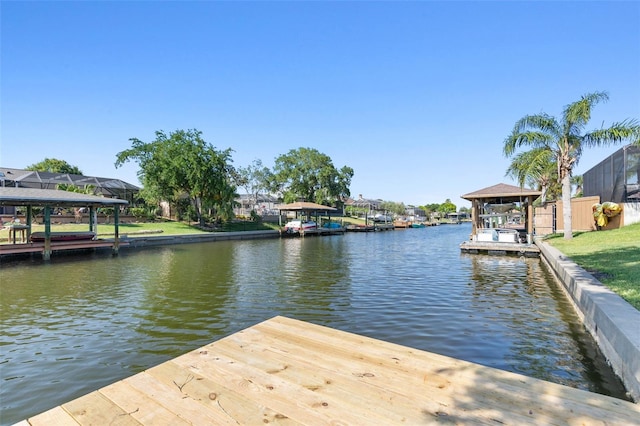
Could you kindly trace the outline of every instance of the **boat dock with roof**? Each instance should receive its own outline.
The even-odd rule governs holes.
[[[533,202],[542,192],[502,183],[463,195],[462,198],[472,202],[471,212],[472,230],[469,241],[461,242],[460,247],[462,252],[471,253],[504,254],[512,254],[528,256],[539,256],[540,250],[533,242],[534,226],[534,216]]]

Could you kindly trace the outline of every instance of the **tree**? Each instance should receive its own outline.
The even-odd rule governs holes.
[[[144,196],[157,201],[162,199],[175,203],[182,197],[187,196],[200,224],[204,224],[204,211],[211,209],[217,211],[218,215],[226,218],[230,217],[235,197],[235,188],[232,183],[234,170],[231,164],[231,149],[219,151],[202,139],[202,132],[195,130],[178,130],[167,135],[161,131],[155,131],[156,139],[152,142],[146,143],[136,138],[131,138],[132,148],[119,152],[115,166],[119,167],[127,161],[137,161],[140,167],[138,175],[145,188]]]
[[[442,216],[445,216],[449,213],[455,213],[457,209],[456,205],[452,203],[450,199],[446,199],[446,201],[439,206],[438,211],[444,215]]]
[[[508,157],[515,155],[517,150],[522,147],[537,148],[550,151],[555,159],[557,166],[558,180],[562,186],[563,215],[564,223],[564,239],[572,239],[571,196],[571,178],[573,167],[580,159],[583,149],[589,147],[610,145],[628,140],[640,144],[640,126],[635,118],[613,123],[609,128],[601,128],[583,134],[584,129],[591,117],[591,110],[597,103],[607,101],[609,95],[605,92],[595,92],[584,95],[580,100],[565,106],[561,121],[544,113],[526,116],[517,121],[511,133],[504,141],[504,154]]]
[[[534,148],[533,150],[521,152],[514,156],[512,162],[507,170],[506,175],[515,178],[522,188],[525,183],[542,191],[541,202],[544,206],[549,195],[554,197],[561,192],[557,177],[557,164],[554,156],[552,152],[544,148]]]
[[[26,170],[35,171],[43,171],[55,173],[72,174],[79,175],[83,175],[83,172],[77,167],[71,165],[65,161],[53,158],[45,158],[44,160],[26,167]]]
[[[581,175],[575,175],[577,176],[572,176],[571,180],[571,184],[576,187],[575,188],[575,193],[574,197],[578,198],[583,196],[583,176]]]
[[[349,187],[354,173],[352,168],[345,166],[338,170],[334,167],[331,158],[313,148],[298,148],[276,158],[271,189],[282,194],[285,202],[293,202],[300,198],[312,202],[331,205],[350,195]]]
[[[380,204],[380,208],[385,211],[392,213],[399,216],[405,215],[407,210],[405,205],[401,202],[399,202],[385,201]]]
[[[261,193],[267,192],[273,179],[272,173],[267,167],[263,166],[262,161],[258,159],[253,161],[250,165],[245,168],[241,167],[237,168],[238,180],[238,185],[244,188],[249,196],[251,204],[253,207],[257,204]],[[252,213],[256,210],[252,207]]]

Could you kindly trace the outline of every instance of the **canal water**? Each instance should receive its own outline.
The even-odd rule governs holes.
[[[124,250],[116,258],[106,253],[54,257],[49,264],[37,260],[3,263],[0,267],[0,381],[1,424],[10,424],[43,411],[276,315],[283,315],[596,392],[624,398],[624,389],[612,372],[549,271],[539,259],[460,254],[459,243],[468,238],[471,226],[464,224],[371,233],[356,233],[320,238],[231,241]]]

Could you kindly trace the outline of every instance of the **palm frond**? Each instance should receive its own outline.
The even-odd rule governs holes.
[[[554,138],[551,134],[539,131],[528,131],[526,132],[512,133],[504,142],[503,152],[505,156],[509,157],[513,155],[518,148],[525,146],[529,146],[535,148],[548,148],[554,140]]]
[[[598,129],[584,135],[583,138],[583,143],[589,146],[600,146],[620,143],[624,141],[628,141],[634,144],[640,144],[640,123],[635,119],[628,119],[621,122],[613,123],[610,127]]]
[[[517,149],[523,146],[540,147],[545,147],[550,145],[557,136],[560,127],[554,117],[544,114],[538,114],[534,115],[528,115],[520,119],[515,125],[510,135],[505,139],[503,147],[503,152],[505,156],[510,157],[515,153]]]
[[[591,111],[594,106],[599,103],[608,101],[609,97],[607,92],[594,92],[582,96],[580,100],[570,104],[565,107],[563,115],[564,117],[564,123],[568,124],[572,129],[571,133],[579,134],[584,126],[591,119]]]
[[[539,147],[541,148],[535,148],[529,151],[522,152],[515,156],[506,173],[507,176],[510,176],[517,180],[520,186],[523,186],[526,181],[533,180],[538,183],[542,180],[553,174],[556,168],[555,163],[555,156],[553,152],[547,148]]]
[[[522,118],[515,124],[514,128],[514,132],[523,132],[529,129],[537,129],[543,132],[552,133],[556,132],[559,127],[557,122],[555,118],[545,113],[540,114],[528,115]]]

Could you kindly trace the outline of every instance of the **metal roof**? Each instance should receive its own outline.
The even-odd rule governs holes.
[[[305,211],[309,212],[318,211],[336,211],[337,209],[332,207],[318,204],[309,202],[296,202],[288,204],[279,206],[277,210],[290,211]]]
[[[128,201],[120,199],[96,196],[66,191],[49,189],[24,188],[0,187],[0,205],[5,206],[87,206],[106,206],[127,205]]]
[[[469,200],[477,199],[498,198],[515,198],[531,196],[540,196],[543,192],[535,190],[524,188],[517,186],[501,183],[496,185],[495,185],[469,193],[461,196],[461,198]]]

